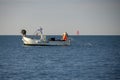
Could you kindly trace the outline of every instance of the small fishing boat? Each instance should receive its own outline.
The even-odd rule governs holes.
[[[36,31],[40,32],[40,39],[36,39],[30,38],[26,36],[26,30],[24,29],[21,31],[22,35],[22,40],[24,44],[24,45],[35,46],[66,46],[70,45],[70,41],[71,42],[68,36],[67,32],[64,33],[62,37],[62,39],[57,40],[54,38],[45,39],[47,38],[45,37],[47,36],[43,35],[42,28],[41,28]]]

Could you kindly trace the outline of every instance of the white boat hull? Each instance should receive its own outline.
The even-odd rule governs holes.
[[[37,46],[66,46],[70,45],[70,40],[69,39],[65,41],[61,40],[49,41],[43,40],[45,41],[41,40],[33,39],[25,37],[22,38],[24,45]]]

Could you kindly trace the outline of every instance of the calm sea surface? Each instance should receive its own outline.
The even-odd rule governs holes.
[[[120,36],[70,36],[72,42],[70,46],[24,46],[21,39],[23,37],[19,36],[0,36],[0,80],[120,80]]]

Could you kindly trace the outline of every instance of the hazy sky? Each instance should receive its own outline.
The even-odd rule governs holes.
[[[40,26],[42,26],[45,34],[62,34],[63,32],[67,32],[70,34],[76,34],[77,29],[78,30],[80,31],[80,35],[117,35],[115,34],[120,35],[120,0],[0,0],[0,35],[8,35],[15,34],[19,35],[22,28],[26,29],[28,32],[28,34],[33,34],[36,29]]]

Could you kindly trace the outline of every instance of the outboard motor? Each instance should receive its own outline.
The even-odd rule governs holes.
[[[22,30],[21,31],[22,35],[25,36],[26,36],[26,30],[24,29]]]

